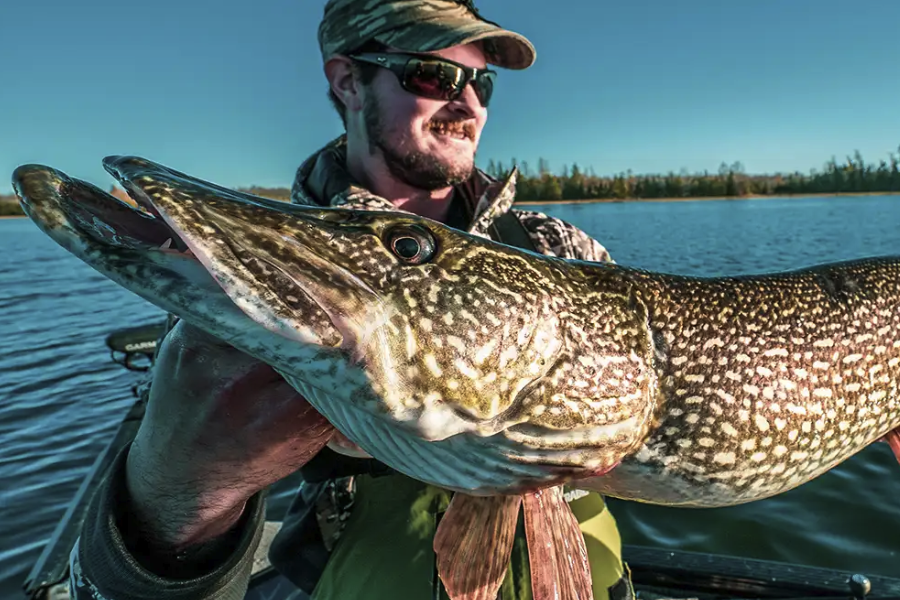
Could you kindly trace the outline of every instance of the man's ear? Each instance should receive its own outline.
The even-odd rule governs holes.
[[[331,89],[337,98],[341,101],[348,111],[359,111],[364,106],[356,68],[350,59],[342,56],[337,56],[328,60],[325,65],[325,73]]]

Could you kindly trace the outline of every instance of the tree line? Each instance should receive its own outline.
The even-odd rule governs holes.
[[[484,171],[498,179],[507,176],[513,167],[519,167],[516,201],[559,201],[601,199],[621,200],[632,199],[734,197],[823,194],[900,193],[900,146],[897,153],[890,153],[876,164],[865,162],[859,151],[841,161],[833,157],[821,170],[813,169],[808,173],[747,174],[742,163],[721,164],[717,173],[677,173],[637,175],[629,171],[611,176],[597,176],[592,168],[583,171],[577,164],[564,166],[559,173],[552,173],[547,160],[540,158],[535,172],[526,161],[518,162],[514,158],[507,164],[491,159]],[[238,190],[287,202],[290,198],[290,189],[250,186]],[[24,215],[14,195],[0,196],[0,216]],[[111,191],[116,195],[125,196],[114,186]]]
[[[552,173],[546,160],[539,159],[536,172],[532,170],[526,161],[518,162],[514,159],[507,165],[491,160],[485,170],[494,177],[506,177],[513,167],[519,167],[516,201],[546,201],[602,199],[640,199],[769,196],[817,194],[900,193],[900,147],[897,154],[891,153],[876,164],[865,162],[859,151],[841,161],[833,157],[821,170],[813,169],[808,173],[747,174],[741,162],[729,164],[723,162],[716,173],[707,172],[690,174],[685,171],[677,173],[639,175],[629,171],[611,176],[597,176],[592,168],[584,171],[576,164],[563,167],[559,174]]]

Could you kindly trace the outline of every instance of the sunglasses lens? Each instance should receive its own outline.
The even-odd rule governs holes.
[[[413,59],[407,64],[404,76],[404,86],[411,92],[424,97],[448,101],[454,99],[459,96],[466,75],[459,69],[449,64],[437,61]]]
[[[427,98],[449,101],[454,100],[459,97],[468,81],[465,72],[460,68],[442,61],[437,61],[414,59],[407,64],[404,74],[403,86],[410,92]],[[483,106],[487,107],[493,92],[495,74],[491,72],[481,72],[477,75],[474,85],[476,93]]]
[[[487,108],[493,93],[494,86],[495,74],[491,72],[480,72],[476,78],[474,85],[476,94],[484,107]]]

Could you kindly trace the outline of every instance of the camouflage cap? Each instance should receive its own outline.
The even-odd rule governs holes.
[[[397,50],[408,52],[430,52],[477,41],[483,42],[488,63],[510,69],[524,69],[533,64],[536,54],[534,47],[524,36],[507,30],[481,16],[471,0],[328,0],[318,32],[318,38],[324,62],[337,54],[347,54],[373,40]]]

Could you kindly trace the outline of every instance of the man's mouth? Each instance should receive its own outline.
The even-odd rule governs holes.
[[[431,121],[428,125],[428,129],[437,136],[453,138],[459,140],[474,141],[475,137],[475,127],[474,123],[467,121]]]

